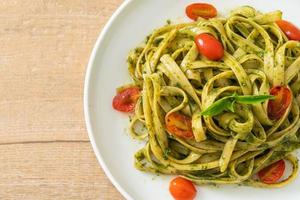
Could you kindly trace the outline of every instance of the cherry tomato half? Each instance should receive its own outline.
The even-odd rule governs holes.
[[[189,18],[193,20],[197,20],[198,17],[201,17],[206,19],[215,17],[217,15],[217,11],[215,7],[213,5],[205,3],[193,3],[195,4],[190,4],[190,5],[186,7],[186,14]]]
[[[112,101],[113,108],[119,111],[126,112],[132,112],[134,109],[137,101],[140,95],[140,89],[137,87],[128,87],[130,88],[126,88],[117,93],[117,94],[113,99],[113,103]]]
[[[276,86],[271,88],[270,93],[271,95],[275,96],[275,99],[273,100],[269,100],[268,105],[268,116],[272,119],[274,120],[275,119],[277,120],[281,118],[284,114],[291,103],[292,99],[292,94],[289,88],[282,86]]]
[[[277,182],[282,176],[284,174],[285,168],[285,164],[284,160],[280,160],[270,165],[258,172],[259,179],[264,183],[268,184],[272,184]]]
[[[193,183],[190,181],[181,177],[176,177],[171,181],[169,186],[169,190],[171,194],[175,200],[193,200],[195,197],[197,192],[195,187]]]
[[[188,139],[190,139],[194,137],[192,129],[192,125],[191,118],[182,114],[176,113],[172,113],[168,115],[165,120],[166,124],[167,131],[171,134],[176,135],[176,136]]]
[[[205,56],[206,57],[210,60],[212,60],[216,61],[221,59],[224,55],[224,49],[220,41],[215,38],[215,37],[211,35],[206,33],[204,33],[197,35],[195,38],[195,42],[198,48],[199,53]]]
[[[290,40],[293,40],[300,41],[300,29],[291,23],[287,21],[283,20],[279,20],[275,22],[277,23],[277,24],[280,28]]]

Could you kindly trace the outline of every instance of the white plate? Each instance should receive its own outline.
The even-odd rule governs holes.
[[[135,169],[133,165],[133,155],[141,145],[136,141],[132,140],[126,132],[126,128],[129,121],[127,116],[113,110],[111,105],[112,99],[115,94],[115,88],[130,81],[127,71],[126,57],[130,49],[134,48],[143,41],[145,37],[154,29],[165,24],[167,19],[172,19],[185,18],[185,5],[196,1],[184,0],[130,0],[124,2],[109,21],[103,30],[97,41],[91,56],[86,75],[84,97],[84,108],[87,127],[90,139],[97,158],[105,172],[117,189],[128,199],[143,200],[163,200],[172,199],[168,191],[170,177],[162,175],[158,176],[141,172]],[[291,200],[300,199],[300,177],[297,180],[286,187],[278,189],[263,189],[247,187],[231,186],[214,187],[204,186],[198,187],[198,199],[205,200],[216,200],[220,199],[225,200],[264,200],[268,199],[277,200],[287,199]],[[205,1],[215,5],[221,14],[226,14],[232,9],[242,5],[250,5],[262,11],[270,11],[278,9],[282,10],[285,18],[299,25],[300,13],[299,14],[300,0],[271,1],[269,0],[233,0],[227,1],[213,0]]]

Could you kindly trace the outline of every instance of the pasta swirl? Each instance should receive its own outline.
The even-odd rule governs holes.
[[[300,147],[299,127],[300,129],[299,106],[300,74],[300,43],[296,41],[288,41],[286,37],[274,22],[281,18],[281,12],[277,11],[264,14],[247,5],[232,11],[228,18],[199,19],[195,22],[172,25],[167,25],[154,31],[149,37],[146,44],[131,51],[128,57],[129,72],[135,84],[142,89],[142,94],[136,105],[135,111],[130,124],[131,135],[136,139],[145,141],[145,147],[139,150],[135,155],[135,166],[140,170],[156,173],[171,174],[178,174],[198,184],[238,184],[262,187],[280,187],[285,185],[295,178],[298,170],[297,158],[291,154],[296,149]],[[293,92],[292,103],[281,118],[277,120],[269,118],[267,108],[268,102],[250,105],[235,103],[234,108],[235,112],[226,111],[214,116],[202,116],[201,112],[223,97],[234,94],[245,95],[267,95],[273,85],[287,85]],[[281,159],[285,159],[293,165],[293,170],[287,179],[275,184],[267,184],[259,182],[254,175],[262,168]],[[199,33],[209,33],[220,40],[225,50],[224,58],[219,61],[212,61],[199,54],[193,38]],[[194,138],[188,139],[169,134],[165,122],[167,118],[175,113],[181,113],[190,117]]]

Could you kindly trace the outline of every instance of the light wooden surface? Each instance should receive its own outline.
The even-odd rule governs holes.
[[[85,71],[88,59],[95,41],[105,23],[111,15],[122,2],[121,0],[1,0],[0,7],[0,112],[0,199],[20,199],[24,200],[41,199],[93,199],[108,200],[123,199],[105,176],[97,162],[88,139],[83,116],[83,86]]]

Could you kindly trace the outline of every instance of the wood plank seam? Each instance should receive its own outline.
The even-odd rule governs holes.
[[[37,144],[46,143],[44,144],[53,143],[88,143],[91,141],[87,140],[50,140],[48,141],[32,141],[16,142],[10,142],[6,143],[4,142],[0,143],[0,145],[9,145],[24,144]]]

